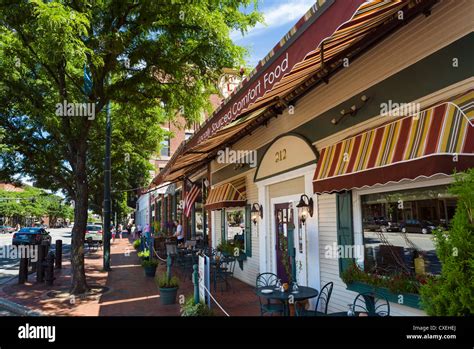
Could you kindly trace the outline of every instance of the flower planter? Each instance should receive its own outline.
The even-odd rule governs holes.
[[[144,266],[145,274],[148,277],[154,277],[156,273],[156,266],[146,266],[145,268]]]
[[[176,300],[176,297],[178,288],[176,287],[174,288],[159,288],[160,294],[160,301],[162,305],[168,305],[175,304]]]
[[[406,293],[396,294],[390,291],[389,289],[381,287],[377,287],[360,282],[353,282],[347,285],[347,289],[358,293],[375,292],[381,296],[385,298],[390,302],[399,304],[414,308],[421,309],[420,302],[420,296],[417,294],[412,294]]]

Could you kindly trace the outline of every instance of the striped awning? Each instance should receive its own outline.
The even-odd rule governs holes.
[[[321,29],[335,18],[340,24],[334,32],[320,41],[305,55],[304,59],[294,65],[290,72],[282,77],[270,90],[243,109],[239,117],[245,119],[244,124],[238,123],[238,119],[232,121],[229,128],[222,128],[206,140],[197,142],[199,131],[175,153],[163,171],[152,181],[156,184],[178,178],[184,173],[191,173],[196,163],[204,163],[214,156],[213,152],[217,147],[222,146],[239,137],[242,132],[250,131],[260,125],[256,117],[275,105],[275,101],[280,100],[284,104],[293,99],[296,92],[301,92],[315,81],[319,74],[324,77],[329,68],[335,69],[340,66],[345,58],[351,58],[361,52],[375,40],[378,33],[384,33],[395,25],[403,25],[397,16],[398,11],[406,7],[407,15],[415,7],[424,5],[428,0],[423,0],[416,6],[411,6],[409,0],[376,0],[363,2],[354,1],[350,3],[358,8],[349,20],[341,18],[342,13],[334,13],[330,11],[315,22]],[[224,107],[228,101],[213,113],[218,114]],[[213,120],[215,115],[207,120]],[[251,115],[250,120],[246,116]],[[201,128],[205,129],[206,124]]]
[[[404,117],[392,122],[349,138],[331,146],[322,149],[313,181],[313,188],[315,193],[328,193],[345,190],[421,177],[429,177],[440,174],[450,175],[455,171],[462,171],[474,166],[474,90],[447,101],[438,104],[416,114]]]
[[[215,187],[210,190],[205,206],[206,209],[211,210],[218,210],[227,207],[240,207],[246,205],[246,192],[245,177],[241,177],[241,178]]]

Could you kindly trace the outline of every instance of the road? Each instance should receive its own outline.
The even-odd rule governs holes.
[[[5,251],[11,247],[12,237],[13,234],[0,234],[0,285],[4,284],[13,277],[18,276],[19,262],[19,258],[8,258],[8,253]],[[54,251],[55,241],[59,239],[63,241],[63,254],[70,251],[71,239],[71,228],[61,228],[59,229],[46,229],[49,231],[52,238],[52,244],[51,246]]]

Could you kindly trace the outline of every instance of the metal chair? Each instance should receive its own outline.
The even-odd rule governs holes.
[[[365,313],[369,316],[390,316],[390,306],[388,300],[384,297],[374,292],[367,292],[365,293],[361,293],[356,296],[352,305],[352,310],[354,314],[359,313]]]
[[[235,268],[236,261],[235,257],[228,256],[226,257],[222,257],[221,256],[219,265],[216,265],[216,283],[220,280],[224,282],[226,286],[226,290],[227,290],[232,287],[231,286],[229,282],[229,278],[233,276]],[[222,285],[221,287],[221,293],[222,291]]]
[[[273,303],[268,299],[262,300],[262,297],[258,296],[260,305],[261,315],[262,316],[267,313],[273,315],[274,313],[282,315],[284,314],[284,305],[281,303]],[[264,287],[275,287],[279,277],[275,274],[267,272],[268,273],[262,273],[257,276],[256,283],[256,289]]]
[[[295,311],[297,316],[322,316],[327,315],[328,306],[331,296],[333,288],[333,282],[329,282],[324,285],[319,294],[316,303],[314,310],[306,310],[300,302],[295,305]],[[317,310],[321,308],[321,311]]]

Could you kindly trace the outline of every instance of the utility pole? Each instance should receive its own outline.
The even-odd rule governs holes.
[[[103,242],[104,246],[103,259],[103,271],[111,271],[110,262],[110,244],[111,234],[110,230],[111,216],[111,117],[110,102],[108,102],[106,109],[106,136],[105,151],[104,174],[104,231]]]

